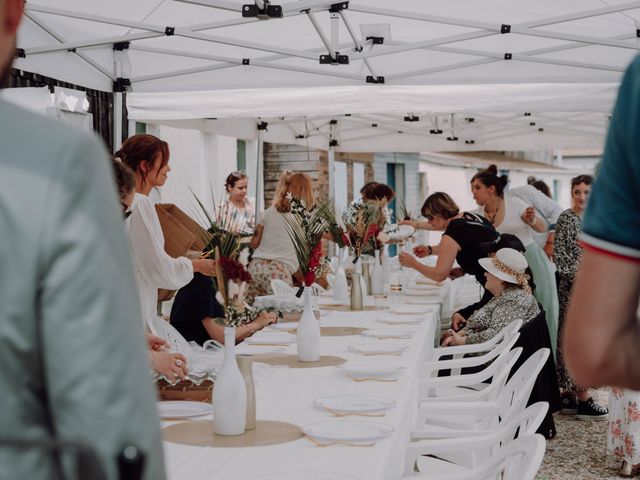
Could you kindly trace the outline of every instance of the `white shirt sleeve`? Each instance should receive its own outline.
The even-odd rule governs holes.
[[[513,209],[513,211],[517,212],[517,217],[521,217],[524,212],[529,206],[527,203],[518,197],[513,196],[506,200],[510,203],[508,209]]]
[[[530,204],[538,211],[549,225],[556,223],[559,216],[563,211],[561,206],[531,185],[527,185],[512,189],[512,194]]]
[[[155,285],[159,288],[172,289],[178,289],[190,282],[193,277],[193,269],[192,262],[186,257],[173,258],[164,251],[164,238],[158,217],[153,202],[143,195],[136,194],[136,199],[131,217],[130,236],[135,261],[145,279],[151,284]]]

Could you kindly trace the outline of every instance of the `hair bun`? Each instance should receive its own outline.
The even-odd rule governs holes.
[[[496,165],[494,164],[492,164],[488,166],[486,170],[487,171],[496,175],[498,174],[498,169]]]
[[[503,187],[505,187],[508,183],[508,176],[506,175],[501,175],[499,178],[500,181]]]

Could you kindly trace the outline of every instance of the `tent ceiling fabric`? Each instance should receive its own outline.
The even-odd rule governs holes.
[[[341,149],[374,149],[396,150],[510,148],[515,144],[531,148],[600,147],[607,120],[622,73],[640,47],[637,38],[640,1],[610,0],[541,0],[534,2],[452,0],[448,2],[360,0],[344,2],[310,0],[271,2],[282,7],[283,19],[242,18],[243,0],[111,0],[37,0],[28,3],[17,43],[25,57],[16,59],[15,67],[109,92],[119,77],[130,81],[130,107],[137,117],[172,122],[184,119],[207,126],[206,118],[251,117],[272,118],[268,136],[283,128],[305,137],[296,141],[328,144],[328,133],[312,137],[300,130],[301,116],[312,117],[321,124],[332,116],[350,114],[331,127]],[[435,118],[451,118],[460,141],[444,141],[422,133],[434,128]],[[520,123],[526,108],[539,117],[535,126]],[[284,116],[289,127],[276,127],[274,118]],[[456,124],[471,116],[478,116],[475,125]],[[366,122],[378,124],[377,130],[360,129]],[[404,122],[404,116],[421,116],[420,122]],[[348,60],[348,64],[321,64],[321,54],[329,63]],[[115,42],[129,42],[119,46],[125,50],[113,52]],[[236,100],[236,109],[226,98]],[[162,92],[154,98],[150,92]]]
[[[133,93],[128,96],[129,117],[140,121],[199,129],[225,135],[248,139],[256,138],[258,121],[267,121],[268,127],[262,138],[271,142],[307,145],[311,147],[327,149],[331,139],[337,140],[336,151],[427,151],[532,150],[554,148],[599,148],[608,123],[607,112],[615,97],[617,85],[613,84],[499,84],[493,85],[322,87],[311,89],[297,88],[261,90],[229,90],[222,92],[184,92],[179,95],[172,93]]]

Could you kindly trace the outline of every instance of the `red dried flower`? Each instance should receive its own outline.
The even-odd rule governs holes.
[[[220,266],[225,276],[229,280],[234,281],[239,283],[244,282],[248,283],[252,281],[251,275],[244,267],[239,261],[232,259],[228,257],[220,257],[219,262],[220,262]]]
[[[306,286],[311,286],[315,280],[315,275],[314,271],[310,270],[305,274],[304,278],[304,282]]]

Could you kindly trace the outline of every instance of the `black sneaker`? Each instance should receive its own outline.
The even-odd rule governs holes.
[[[598,404],[591,397],[586,401],[579,401],[577,408],[577,418],[580,420],[607,420],[609,412],[607,408],[603,406]]]
[[[560,409],[560,414],[567,415],[573,415],[577,413],[577,409],[578,405],[575,395],[568,393],[570,394],[562,394],[561,398],[562,406],[561,411]]]

